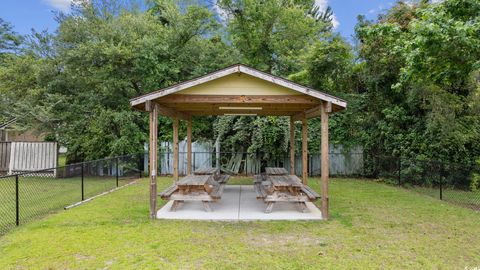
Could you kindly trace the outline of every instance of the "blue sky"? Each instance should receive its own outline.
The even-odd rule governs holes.
[[[47,29],[51,32],[55,30],[57,25],[54,19],[54,12],[59,11],[68,11],[71,0],[1,0],[0,5],[0,17],[13,24],[16,31],[22,34],[26,34],[30,33],[30,29],[42,30]],[[356,22],[357,15],[361,14],[365,15],[370,19],[375,19],[379,13],[391,7],[395,0],[315,0],[316,4],[323,8],[330,4],[334,12],[336,24],[336,31],[340,32],[342,36],[347,37],[350,41],[350,38],[353,33]]]

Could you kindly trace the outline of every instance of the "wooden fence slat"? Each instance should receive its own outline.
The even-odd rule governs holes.
[[[0,175],[7,172],[9,167],[10,160],[11,142],[0,142]]]

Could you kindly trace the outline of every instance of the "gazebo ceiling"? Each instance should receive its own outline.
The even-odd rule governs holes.
[[[140,110],[145,110],[148,103],[154,102],[159,104],[161,114],[168,116],[177,116],[181,118],[187,118],[191,116],[210,115],[268,115],[297,116],[304,115],[310,118],[320,115],[319,106],[323,103],[329,104],[332,111],[339,111],[346,108],[346,101],[338,98],[273,75],[265,73],[243,65],[237,64],[185,82],[178,84],[132,99],[131,105]]]

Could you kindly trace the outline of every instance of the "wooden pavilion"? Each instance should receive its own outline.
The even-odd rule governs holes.
[[[321,169],[322,191],[321,197],[322,203],[321,209],[323,218],[328,219],[329,199],[328,191],[329,171],[328,144],[328,122],[329,114],[340,111],[346,108],[347,104],[344,100],[298,84],[283,78],[272,75],[241,64],[238,64],[159,90],[131,99],[131,106],[139,110],[149,112],[150,120],[149,124],[150,132],[149,146],[150,182],[150,218],[156,218],[157,192],[157,176],[158,114],[171,117],[173,121],[174,171],[173,176],[175,181],[179,180],[178,164],[179,160],[178,137],[179,120],[187,120],[187,174],[191,174],[192,154],[192,127],[191,116],[217,115],[290,116],[290,172],[294,174],[294,121],[302,121],[302,163],[307,164],[308,153],[307,142],[307,120],[316,117],[321,117]],[[306,186],[308,174],[307,166],[302,166],[302,181]]]

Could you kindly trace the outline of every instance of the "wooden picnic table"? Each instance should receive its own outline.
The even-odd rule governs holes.
[[[226,181],[227,181],[229,176],[227,175],[219,177],[214,172],[207,174],[207,170],[201,170],[202,174],[198,174],[188,175],[182,178],[166,189],[160,194],[161,198],[165,200],[174,200],[170,211],[174,211],[185,201],[202,201],[205,211],[209,212],[211,211],[210,202],[215,202],[221,199]]]
[[[254,177],[255,181],[255,190],[257,193],[257,199],[262,199],[267,205],[265,212],[268,213],[272,212],[273,207],[276,202],[291,202],[296,204],[301,212],[307,212],[306,202],[314,201],[320,197],[317,193],[307,186],[302,184],[301,180],[296,175],[288,175],[286,170],[283,168],[266,168],[266,177],[256,176]]]

